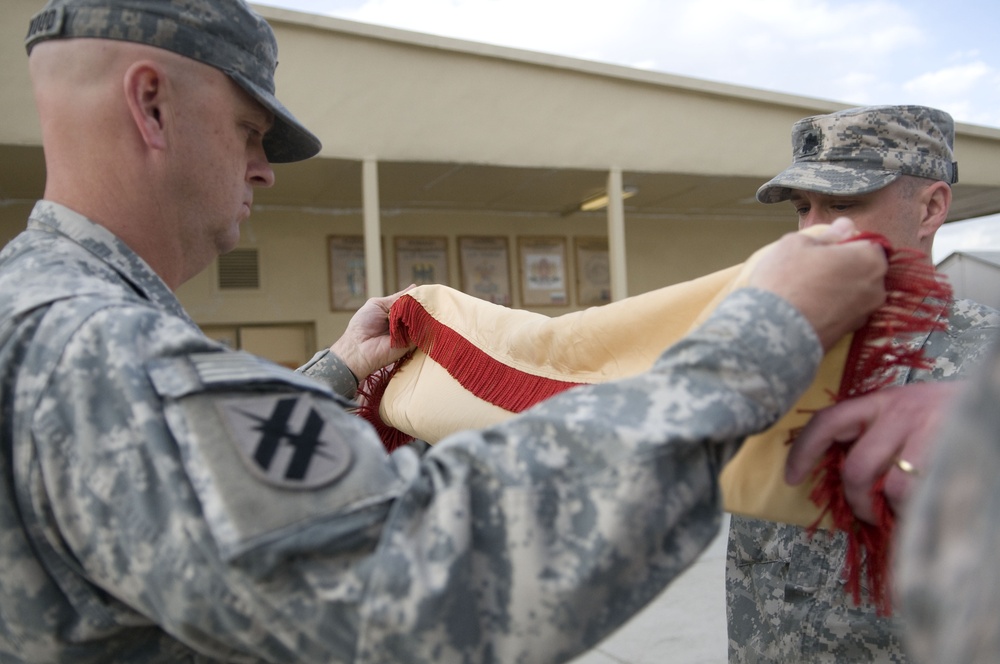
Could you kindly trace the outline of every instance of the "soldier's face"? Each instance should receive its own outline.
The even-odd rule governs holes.
[[[234,248],[239,240],[239,225],[250,216],[255,187],[271,187],[274,181],[274,174],[264,152],[263,137],[273,124],[271,114],[223,74],[200,64],[208,72],[212,85],[204,85],[190,96],[187,110],[189,116],[183,124],[187,134],[184,139],[185,153],[188,157],[182,183],[187,199],[192,203],[190,232],[193,241],[212,254],[209,260]]]
[[[800,190],[793,190],[790,200],[796,211],[801,229],[820,224],[829,224],[839,217],[850,217],[859,230],[878,233],[884,236],[897,248],[921,248],[918,233],[920,222],[919,204],[915,196],[906,195],[907,189],[900,179],[883,188],[866,194],[846,196],[837,196]]]

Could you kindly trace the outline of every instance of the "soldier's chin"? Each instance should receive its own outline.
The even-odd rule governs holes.
[[[229,253],[239,245],[240,235],[239,228],[237,225],[233,231],[233,232],[222,235],[217,239],[217,250],[220,255]]]

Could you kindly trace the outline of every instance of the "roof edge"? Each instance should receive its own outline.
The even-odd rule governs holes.
[[[254,9],[272,24],[286,24],[429,48],[453,51],[476,56],[501,59],[660,86],[677,88],[693,92],[802,109],[818,113],[829,113],[859,105],[732,84],[590,60],[412,31],[328,16],[253,3]],[[956,133],[1000,141],[1000,129],[956,121]]]
[[[936,264],[940,267],[945,263],[963,258],[968,259],[980,264],[987,265],[991,267],[1000,267],[1000,250],[984,250],[958,249],[953,251]]]
[[[459,52],[465,54],[506,60],[668,87],[718,96],[735,97],[751,101],[829,112],[850,108],[853,104],[772,91],[744,86],[584,59],[418,32],[258,4],[253,8],[273,25],[286,24],[429,48]],[[995,136],[1000,139],[1000,129]]]

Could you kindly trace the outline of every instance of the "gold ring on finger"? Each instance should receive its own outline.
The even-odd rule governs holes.
[[[900,457],[895,460],[895,466],[905,473],[912,476],[918,476],[921,474],[919,469],[910,462]]]

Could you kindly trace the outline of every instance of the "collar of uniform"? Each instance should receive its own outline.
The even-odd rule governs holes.
[[[108,265],[130,283],[137,293],[174,315],[190,320],[174,294],[164,282],[143,259],[108,229],[67,207],[51,201],[39,200],[35,205],[29,217],[29,225],[62,235],[85,249],[102,262]]]

